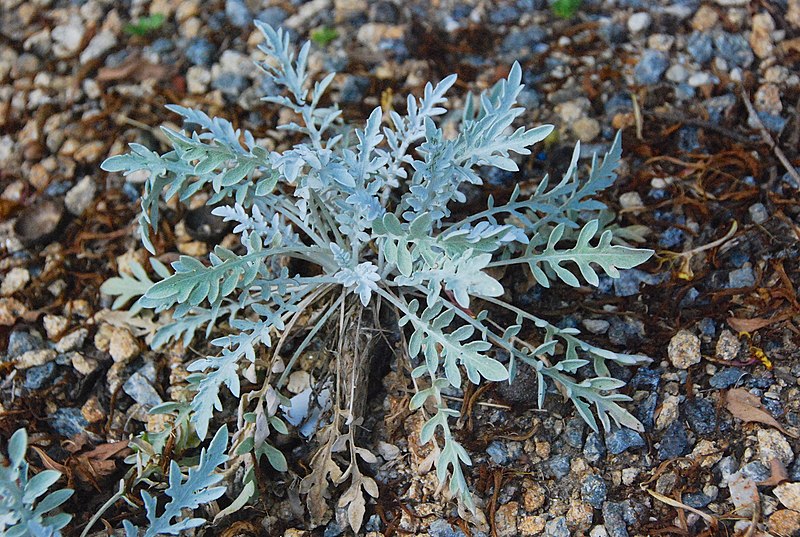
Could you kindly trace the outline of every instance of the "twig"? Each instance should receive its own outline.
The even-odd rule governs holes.
[[[636,136],[639,141],[643,140],[643,122],[641,109],[639,105],[638,100],[635,94],[632,94],[631,97],[636,130]]]
[[[746,91],[743,89],[741,90],[744,103],[748,111],[749,118],[759,130],[764,141],[773,151],[778,159],[790,175],[794,180],[796,185],[800,185],[800,175],[788,159],[782,150],[775,141],[764,125],[754,108]]]
[[[747,137],[729,129],[708,121],[688,117],[676,112],[663,112],[645,111],[644,114],[653,118],[682,123],[686,125],[701,128],[715,132],[743,144],[753,144],[753,141]]]

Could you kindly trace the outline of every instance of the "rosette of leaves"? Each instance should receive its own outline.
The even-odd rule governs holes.
[[[378,304],[393,309],[406,335],[416,391],[410,405],[426,415],[421,441],[435,445],[438,478],[469,507],[473,505],[462,467],[471,460],[450,429],[459,412],[449,407],[443,392],[470,382],[512,382],[520,362],[532,366],[539,381],[540,406],[549,383],[555,384],[594,430],[615,424],[641,430],[641,424],[619,404],[630,399],[615,391],[625,383],[610,377],[607,362],[629,365],[645,362],[645,357],[608,351],[584,341],[576,329],[560,329],[536,315],[535,309],[521,309],[508,301],[505,287],[492,268],[514,265],[527,268],[539,284],[598,285],[600,272],[612,277],[647,260],[653,252],[622,245],[601,222],[605,206],[593,197],[614,182],[621,151],[619,135],[603,158],[593,158],[588,175],[578,174],[579,146],[560,181],[542,180],[533,195],[523,196],[518,187],[502,205],[489,198],[487,208],[467,216],[454,216],[453,207],[466,201],[465,185],[482,185],[481,167],[518,171],[517,160],[551,133],[552,126],[512,127],[524,110],[516,102],[522,88],[520,66],[515,63],[507,76],[478,97],[468,96],[455,137],[447,137],[435,120],[447,113],[445,93],[456,82],[455,74],[425,87],[421,97],[408,96],[404,113],[374,109],[363,126],[354,129],[342,122],[337,105],[321,105],[334,73],[311,83],[307,68],[309,42],[296,53],[284,31],[256,21],[265,38],[261,48],[270,58],[259,65],[282,92],[263,99],[289,110],[295,119],[277,127],[302,140],[284,151],[270,151],[249,132],[235,129],[229,121],[179,106],[168,107],[187,121],[184,131],[162,128],[173,147],[163,154],[133,143],[130,153],[109,158],[101,166],[109,172],[148,172],[139,227],[144,245],[155,254],[151,233],[158,229],[160,200],[176,197],[185,202],[201,190],[210,191],[215,214],[234,223],[240,246],[232,250],[218,245],[205,260],[182,255],[168,267],[153,259],[153,275],[134,263],[132,274],[107,281],[102,291],[117,296],[116,308],[134,299],[131,309],[169,315],[153,341],[156,347],[175,339],[188,343],[202,329],[220,351],[190,364],[195,392],[190,418],[201,438],[206,435],[215,410],[221,410],[221,389],[240,397],[239,448],[266,456],[278,468],[286,462],[269,442],[270,430],[285,431],[279,408],[287,402],[280,392],[296,361],[319,334],[340,331],[348,316]],[[340,472],[328,456],[321,458],[321,483],[338,483],[356,471]],[[510,311],[516,321],[505,327],[492,320],[488,307]],[[518,337],[525,323],[542,333],[536,346]],[[351,525],[360,526],[364,500],[349,502]],[[280,356],[283,342],[300,335],[291,356]],[[242,378],[263,386],[241,396]],[[511,357],[506,366],[497,359],[497,350]],[[362,479],[360,486],[374,497],[372,484]],[[324,497],[318,487],[308,494]],[[348,416],[346,427],[359,417]]]

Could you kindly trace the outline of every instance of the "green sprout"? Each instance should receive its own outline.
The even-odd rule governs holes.
[[[139,18],[138,22],[125,24],[124,31],[129,34],[139,36],[144,36],[152,32],[156,31],[162,27],[166,19],[165,15],[159,13],[144,17]]]
[[[329,44],[339,36],[339,32],[334,28],[325,26],[312,31],[310,37],[313,42],[321,47],[325,47]]]
[[[551,5],[551,9],[556,16],[566,19],[570,19],[576,15],[582,3],[582,0],[555,0]]]

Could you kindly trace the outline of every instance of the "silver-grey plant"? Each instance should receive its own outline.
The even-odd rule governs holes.
[[[490,197],[486,209],[462,218],[452,215],[453,205],[466,202],[463,185],[482,185],[480,166],[518,171],[514,155],[529,155],[531,146],[549,136],[553,126],[511,128],[524,109],[516,104],[522,88],[520,66],[515,62],[507,77],[478,97],[468,96],[455,137],[448,137],[434,119],[447,113],[444,94],[457,80],[453,74],[435,85],[428,83],[421,98],[407,97],[405,114],[375,108],[362,128],[351,132],[336,105],[322,106],[323,95],[335,77],[332,73],[312,85],[307,72],[309,42],[296,55],[286,32],[256,21],[265,38],[260,48],[269,58],[259,65],[283,92],[263,99],[291,110],[296,120],[277,127],[304,140],[283,151],[269,151],[248,132],[234,129],[230,122],[179,106],[168,106],[191,126],[180,132],[163,127],[173,149],[162,155],[135,143],[130,153],[109,158],[101,167],[110,172],[149,171],[142,202],[141,235],[145,247],[155,254],[149,231],[158,228],[160,198],[186,201],[202,190],[210,190],[215,215],[235,223],[240,242],[237,252],[218,245],[205,261],[182,255],[170,268],[152,259],[155,281],[135,262],[132,274],[109,280],[101,290],[117,297],[115,308],[137,298],[131,309],[169,315],[153,340],[156,348],[171,340],[191,341],[203,326],[207,335],[224,328],[224,334],[210,342],[221,351],[189,365],[195,393],[190,416],[200,438],[206,435],[215,410],[222,410],[221,387],[240,398],[240,378],[264,380],[263,388],[241,397],[239,446],[268,457],[275,467],[286,468],[283,456],[267,441],[270,430],[285,431],[279,405],[287,400],[279,393],[296,361],[317,335],[341,321],[345,304],[367,308],[379,302],[395,311],[406,336],[416,392],[410,406],[427,414],[420,441],[434,445],[438,478],[469,507],[473,502],[461,467],[471,460],[450,429],[459,412],[449,407],[443,391],[462,386],[465,374],[470,383],[512,381],[521,363],[532,367],[538,380],[538,402],[541,406],[549,382],[554,384],[594,430],[617,425],[641,430],[641,424],[619,404],[630,399],[615,391],[625,383],[610,376],[607,361],[629,366],[647,361],[645,357],[608,351],[582,340],[577,329],[559,328],[536,315],[535,307],[520,309],[502,297],[509,295],[493,269],[515,265],[526,267],[543,288],[558,280],[571,286],[599,284],[598,268],[612,278],[648,259],[653,252],[622,245],[598,219],[605,206],[593,197],[614,182],[621,151],[619,134],[602,160],[593,159],[587,178],[578,176],[580,146],[561,180],[553,184],[545,177],[530,197],[516,188],[507,202],[499,205]],[[287,362],[275,367],[278,355],[264,360],[265,351],[300,328],[308,332]],[[348,508],[351,523],[359,523],[364,509],[358,486],[374,497],[378,491],[371,479],[362,476]],[[485,305],[511,312],[517,321],[504,327],[491,319]],[[517,336],[527,322],[542,335],[535,346]],[[293,274],[291,259],[317,268]],[[324,475],[337,485],[342,475],[332,470]],[[498,350],[510,358],[506,366],[497,358]]]
[[[25,429],[18,429],[8,441],[8,458],[0,457],[0,535],[7,537],[60,537],[61,531],[70,521],[72,516],[66,513],[50,513],[58,508],[71,497],[74,491],[70,489],[55,490],[44,496],[52,485],[63,475],[55,470],[44,470],[33,476],[29,476],[29,467],[25,459],[28,446],[28,438]]]

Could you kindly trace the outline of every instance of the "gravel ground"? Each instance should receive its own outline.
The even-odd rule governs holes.
[[[77,493],[65,508],[76,515],[69,535],[75,535],[113,491],[125,468],[124,449],[95,451],[159,423],[143,410],[162,401],[184,397],[182,363],[195,355],[193,349],[147,350],[148,325],[111,311],[98,286],[131,259],[145,259],[133,226],[142,180],[100,172],[99,163],[134,141],[154,148],[163,142],[156,126],[177,121],[162,106],[174,102],[225,117],[275,146],[285,142],[273,128],[278,112],[258,99],[271,88],[251,61],[260,57],[253,18],[288,28],[296,40],[314,39],[310,70],[340,72],[333,85],[347,119],[361,118],[377,104],[402,108],[406,92],[420,93],[424,83],[457,72],[456,106],[466,91],[488,88],[518,59],[524,69],[524,124],[555,123],[558,136],[517,173],[492,172],[481,195],[508,193],[517,182],[530,189],[545,172],[565,169],[575,140],[581,140],[584,158],[607,148],[617,129],[624,129],[624,170],[604,200],[658,255],[656,261],[592,289],[545,293],[522,282],[514,291],[517,303],[561,325],[578,327],[600,345],[647,354],[655,359],[649,367],[613,373],[628,381],[629,407],[647,428],[643,435],[626,429],[595,435],[555,393],[543,412],[535,408],[535,379],[524,376],[513,386],[492,386],[480,393],[459,435],[474,457],[469,477],[485,517],[460,522],[453,504],[437,493],[434,477],[420,472],[426,453],[414,441],[421,422],[407,411],[406,380],[390,372],[372,403],[366,443],[381,458],[369,469],[381,485],[381,497],[367,509],[366,535],[612,536],[645,535],[800,535],[800,329],[800,262],[800,154],[800,0],[585,1],[572,18],[557,18],[543,0],[496,2],[322,0],[282,2],[233,0],[33,1],[0,0],[0,372],[0,438],[25,425],[45,455],[33,465],[63,464]],[[269,474],[259,503],[201,533],[229,535],[311,535],[295,496],[285,491],[295,475],[304,475],[311,448],[289,439],[290,474]],[[179,207],[172,205],[166,214],[171,227],[159,236],[158,251],[199,255],[209,251]],[[340,513],[331,512],[331,520],[312,535],[344,535]],[[106,514],[113,528],[133,512],[120,504]]]

